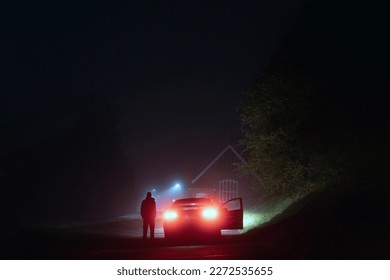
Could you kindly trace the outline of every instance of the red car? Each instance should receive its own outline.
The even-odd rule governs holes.
[[[165,236],[165,238],[182,238],[193,237],[200,238],[205,236],[212,237],[220,236],[222,229],[243,229],[243,207],[242,198],[237,198],[227,201],[221,205],[214,203],[211,199],[205,198],[186,198],[175,200],[170,208],[163,213],[163,225]]]

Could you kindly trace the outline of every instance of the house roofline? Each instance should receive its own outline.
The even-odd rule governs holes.
[[[228,145],[211,163],[196,177],[192,180],[192,184],[194,184],[203,174],[207,172],[207,171],[218,159],[222,157],[222,156],[226,151],[230,149],[240,160],[242,163],[246,163],[246,162],[242,157],[233,147],[234,146]]]

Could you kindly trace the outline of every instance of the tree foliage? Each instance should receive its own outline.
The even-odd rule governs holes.
[[[342,167],[336,162],[347,156],[347,151],[332,151],[331,147],[324,145],[323,137],[327,137],[325,132],[321,132],[319,128],[319,115],[323,110],[320,97],[316,89],[301,75],[285,72],[280,72],[268,76],[259,81],[249,95],[248,101],[244,104],[241,119],[246,138],[242,142],[249,154],[250,159],[246,169],[259,175],[264,182],[263,187],[270,192],[282,192],[292,196],[307,192],[331,183],[331,178],[339,177]]]
[[[338,42],[329,37],[329,30],[323,34],[312,34],[313,26],[298,25],[284,42],[280,50],[276,53],[264,74],[249,92],[241,108],[241,120],[244,137],[241,143],[247,153],[248,163],[243,169],[245,172],[257,174],[263,181],[261,188],[271,193],[281,193],[291,196],[297,196],[324,187],[340,188],[346,186],[367,185],[371,178],[383,177],[382,171],[386,156],[385,149],[388,137],[381,122],[385,121],[388,111],[382,100],[382,93],[385,83],[379,61],[367,59],[368,54],[362,52],[362,56],[351,56],[346,45],[339,46]],[[378,184],[383,179],[377,179]]]

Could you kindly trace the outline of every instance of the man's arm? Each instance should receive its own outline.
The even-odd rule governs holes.
[[[154,219],[156,216],[156,204],[154,200],[153,202],[153,213]]]
[[[143,201],[140,208],[141,216],[143,219],[145,215],[144,211],[145,213],[145,205],[144,201]]]

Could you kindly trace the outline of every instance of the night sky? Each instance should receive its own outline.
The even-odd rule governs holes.
[[[187,183],[229,144],[237,144],[240,138],[239,106],[248,90],[259,77],[281,42],[291,29],[302,12],[303,0],[235,1],[173,1],[141,0],[114,4],[54,2],[16,4],[3,9],[1,51],[1,91],[0,116],[2,129],[0,179],[6,194],[2,195],[3,205],[17,219],[25,215],[27,221],[43,217],[53,218],[108,217],[135,211],[145,191],[153,187],[165,189],[177,182]],[[323,12],[322,19],[328,18]]]

